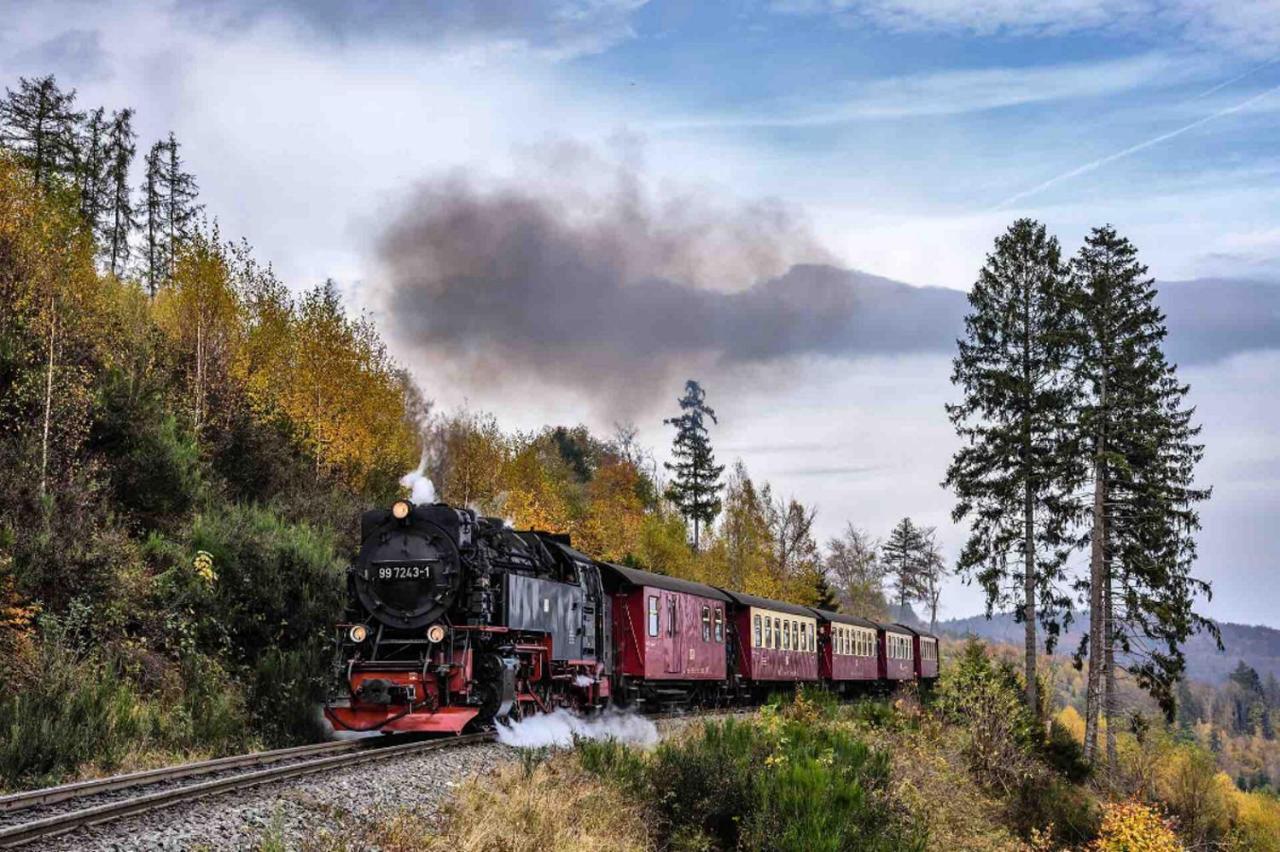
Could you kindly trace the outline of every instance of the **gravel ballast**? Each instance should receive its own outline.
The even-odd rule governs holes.
[[[496,743],[482,743],[373,762],[222,795],[207,800],[183,804],[72,833],[44,843],[41,847],[55,852],[161,850],[250,850],[266,836],[289,839],[341,831],[354,820],[407,808],[427,819],[434,817],[453,790],[470,777],[490,773],[503,764],[518,758],[520,750]],[[658,720],[659,736],[667,735],[707,716]]]

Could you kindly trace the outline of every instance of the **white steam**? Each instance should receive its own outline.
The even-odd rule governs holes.
[[[436,502],[436,492],[433,482],[425,474],[426,459],[424,458],[418,469],[407,474],[400,479],[400,485],[411,490],[410,500],[415,504],[430,504]]]
[[[583,688],[590,686],[596,682],[594,679],[586,675],[579,674],[574,677],[574,685]]]
[[[583,717],[559,708],[549,714],[539,714],[514,723],[499,722],[497,726],[498,742],[517,748],[570,747],[576,738],[598,740],[614,739],[626,743],[647,746],[655,744],[659,738],[656,726],[651,720],[633,713],[618,711],[611,708],[596,716]]]

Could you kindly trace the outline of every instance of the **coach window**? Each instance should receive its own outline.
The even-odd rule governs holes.
[[[659,630],[659,610],[658,597],[654,595],[648,596],[648,635],[652,637],[658,636]]]
[[[764,616],[764,642],[763,647],[770,648],[773,646],[772,630],[772,619],[768,616]]]
[[[724,640],[724,632],[723,609],[717,606],[714,611],[714,634],[716,643],[722,643]]]
[[[762,647],[762,616],[758,613],[753,616],[753,647]]]
[[[802,650],[807,652],[811,650],[810,645],[808,624],[801,622]]]
[[[711,625],[710,608],[704,604],[701,609],[702,633],[702,642],[709,642],[711,637]]]
[[[677,607],[675,597],[670,597],[668,600],[668,635],[672,636],[676,635],[677,627],[676,621],[677,617]]]

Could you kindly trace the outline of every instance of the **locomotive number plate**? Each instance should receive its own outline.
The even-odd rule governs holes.
[[[371,572],[376,580],[383,581],[399,581],[425,579],[430,578],[430,564],[419,564],[409,563],[407,564],[382,564],[373,566]]]

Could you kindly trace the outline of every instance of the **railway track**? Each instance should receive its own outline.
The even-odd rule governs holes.
[[[188,802],[271,783],[380,760],[490,741],[496,736],[487,732],[444,739],[386,742],[382,740],[362,740],[327,743],[249,754],[59,786],[0,797],[0,848],[22,847],[82,829]],[[218,777],[186,783],[212,774]],[[114,795],[124,791],[135,791],[123,797]],[[8,818],[13,814],[22,814],[18,821]]]
[[[0,849],[26,847],[83,829],[158,810],[272,783],[388,759],[493,741],[497,734],[485,732],[441,739],[400,741],[402,736],[330,742],[234,756],[138,772],[0,796]],[[723,708],[698,712],[663,712],[643,714],[654,722],[684,718],[740,714],[748,710]]]

